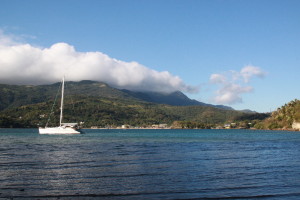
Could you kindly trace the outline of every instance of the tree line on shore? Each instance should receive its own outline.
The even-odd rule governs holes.
[[[259,113],[245,113],[233,110],[227,110],[205,106],[175,106],[130,100],[125,100],[114,98],[105,98],[81,96],[72,96],[72,103],[66,103],[64,111],[64,121],[69,122],[80,122],[84,128],[89,128],[93,126],[102,127],[116,127],[124,124],[128,124],[132,126],[142,127],[146,127],[153,124],[166,124],[178,128],[206,128],[213,127],[229,122],[244,122],[256,124],[258,120],[266,118],[269,114]],[[6,109],[0,112],[0,127],[27,128],[33,128],[45,125],[49,118],[53,101],[48,101],[40,103],[25,105]],[[59,108],[58,107],[52,111],[49,123],[49,126],[57,126],[59,119]]]

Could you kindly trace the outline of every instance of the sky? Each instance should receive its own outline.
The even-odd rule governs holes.
[[[226,105],[238,110],[248,109],[260,112],[270,112],[295,99],[300,99],[300,0],[294,0],[42,0],[0,0],[0,83],[9,84],[45,84],[57,82],[65,75],[66,79],[74,81],[85,80],[103,81],[114,87],[142,91],[170,92],[180,90],[189,97],[205,103]]]

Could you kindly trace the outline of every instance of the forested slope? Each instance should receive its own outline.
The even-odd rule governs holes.
[[[170,125],[177,121],[193,122],[198,123],[197,126],[203,124],[211,126],[240,118],[247,121],[249,114],[233,110],[227,107],[220,107],[206,104],[190,99],[180,92],[168,94],[163,94],[144,92],[138,92],[126,91],[114,88],[104,83],[92,81],[82,81],[78,82],[66,82],[65,93],[64,120],[70,122],[84,122],[83,127],[89,127],[94,126],[105,127],[110,126],[114,127],[126,124],[133,126],[148,126],[152,124],[159,124],[166,123]],[[49,117],[53,105],[54,99],[60,99],[60,83],[50,84],[52,85],[28,86],[22,86],[0,85],[0,127],[36,127],[45,125]],[[59,107],[57,101],[50,119],[50,124],[57,125],[59,116]]]

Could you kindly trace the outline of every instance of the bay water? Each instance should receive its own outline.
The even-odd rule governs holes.
[[[245,130],[160,130],[128,129],[124,130],[116,129],[84,129],[85,134],[75,135],[39,135],[37,129],[0,129],[0,199],[300,199],[300,132]]]

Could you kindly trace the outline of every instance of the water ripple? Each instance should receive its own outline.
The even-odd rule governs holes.
[[[34,130],[27,129],[7,130],[0,129],[0,199],[107,199],[300,199],[300,134],[292,132],[273,132],[240,130],[240,132],[224,130],[127,130],[122,132],[111,130],[86,130],[87,134],[76,136],[41,136]]]

